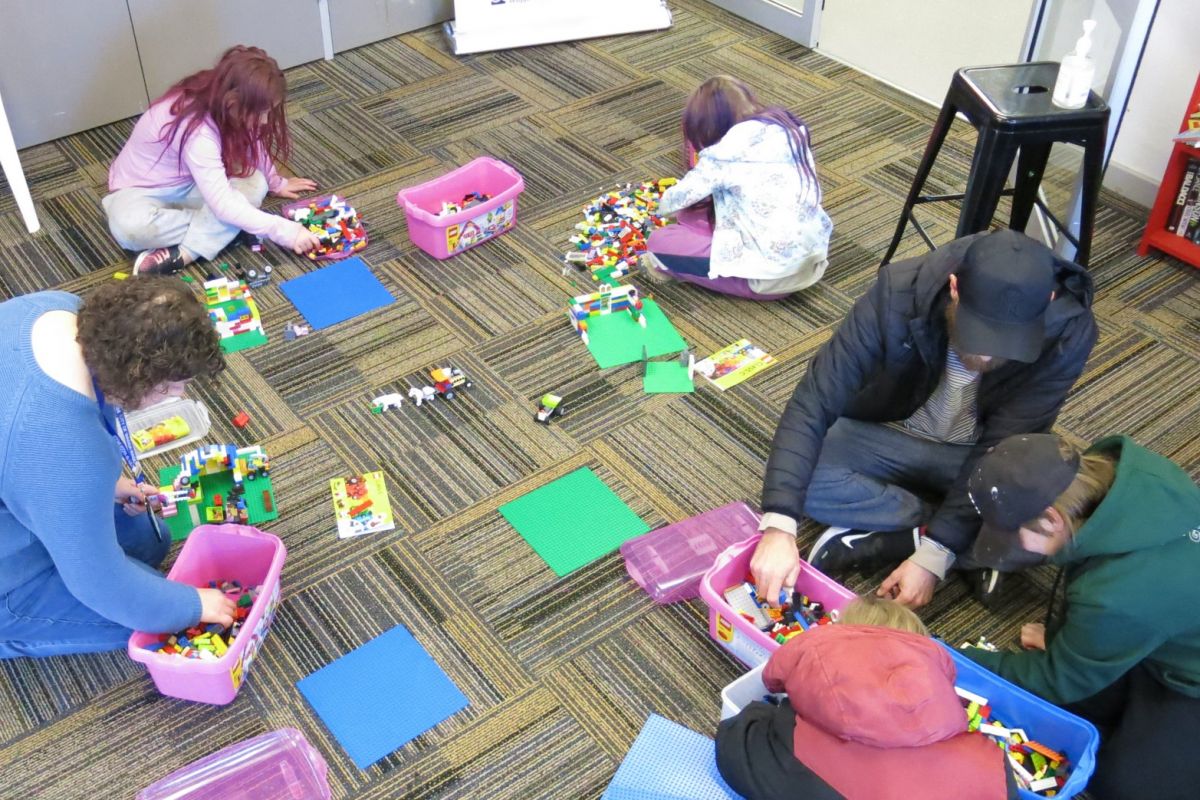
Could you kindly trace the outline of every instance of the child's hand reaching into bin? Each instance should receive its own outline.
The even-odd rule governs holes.
[[[200,623],[215,623],[227,628],[233,625],[236,605],[222,590],[213,588],[201,588],[197,590],[200,595],[202,610]]]

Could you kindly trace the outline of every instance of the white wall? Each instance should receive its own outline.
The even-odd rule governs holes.
[[[1200,70],[1200,6],[1193,0],[1161,0],[1118,137],[1115,143],[1105,184],[1109,188],[1147,206],[1152,204],[1172,146],[1171,138],[1177,132]]]
[[[926,0],[899,2],[894,0],[826,0],[821,16],[817,51],[940,107],[955,71],[964,66],[1018,62],[1032,0]]]

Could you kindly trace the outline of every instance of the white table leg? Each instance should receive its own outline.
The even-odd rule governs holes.
[[[321,22],[324,56],[324,60],[332,60],[334,56],[328,0],[318,0],[319,10]]]
[[[32,197],[26,181],[12,134],[3,105],[0,99],[0,166],[10,186],[23,219],[29,233],[36,233],[40,228]]]

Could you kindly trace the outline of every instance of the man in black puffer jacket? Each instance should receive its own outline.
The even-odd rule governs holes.
[[[1091,310],[1093,283],[1086,271],[1019,232],[1002,230],[963,237],[924,256],[887,265],[811,363],[787,405],[775,435],[764,481],[762,539],[750,564],[762,597],[776,598],[797,579],[799,556],[795,539],[797,520],[806,515],[831,527],[820,538],[807,560],[825,571],[900,563],[878,590],[914,608],[929,602],[937,583],[951,566],[972,567],[957,556],[970,548],[981,524],[965,489],[975,461],[988,447],[1013,434],[1048,432],[1096,342],[1097,330]],[[1000,573],[972,570],[977,595],[985,604],[994,599]]]

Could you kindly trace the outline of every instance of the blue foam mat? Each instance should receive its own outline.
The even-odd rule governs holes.
[[[740,800],[741,796],[728,787],[717,770],[713,740],[665,718],[651,714],[600,800]]]
[[[397,626],[299,681],[296,686],[357,766],[364,769],[468,705],[468,700],[404,626]]]
[[[359,257],[352,257],[313,271],[281,284],[280,289],[315,330],[323,329],[392,303],[395,299]]]

